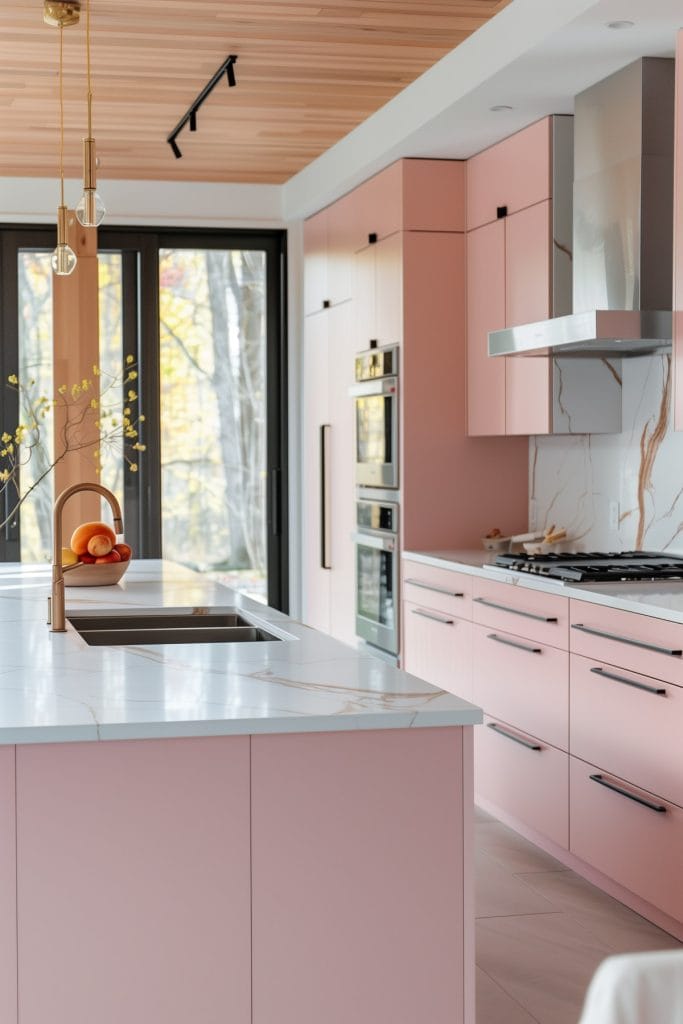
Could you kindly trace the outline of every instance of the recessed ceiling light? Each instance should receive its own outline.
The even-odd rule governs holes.
[[[607,23],[606,27],[615,30],[626,29],[634,27],[635,22],[628,20],[618,20]]]
[[[490,107],[490,111],[494,112],[509,111],[513,110],[513,107],[505,104],[498,104]]]

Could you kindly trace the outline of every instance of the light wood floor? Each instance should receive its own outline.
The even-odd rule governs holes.
[[[612,953],[679,948],[679,942],[561,865],[557,861],[482,811],[477,809],[476,833],[477,895],[476,904],[477,1024],[577,1024],[588,982],[599,962]]]

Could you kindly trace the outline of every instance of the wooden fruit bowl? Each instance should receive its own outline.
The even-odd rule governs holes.
[[[96,564],[81,564],[74,568],[64,572],[64,581],[65,587],[73,586],[84,587],[113,585],[118,583],[125,573],[130,563],[130,559],[126,561]]]

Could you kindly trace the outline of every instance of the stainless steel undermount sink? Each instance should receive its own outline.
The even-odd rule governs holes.
[[[278,641],[282,638],[265,631],[260,624],[250,621],[234,608],[174,608],[153,612],[131,609],[67,614],[67,619],[88,645],[97,646],[147,645],[154,644],[221,643]]]

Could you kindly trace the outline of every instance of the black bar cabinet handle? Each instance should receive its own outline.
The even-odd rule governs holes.
[[[592,667],[590,671],[601,676],[644,691],[659,696],[666,696],[667,692],[665,688],[660,688],[648,685],[608,671],[600,667]]]
[[[488,634],[487,638],[496,642],[509,646],[534,654],[541,654],[542,652],[541,648],[533,647],[529,645],[493,634]]]
[[[525,740],[520,737],[508,732],[502,728],[496,723],[487,723],[487,727],[493,730],[498,734],[507,738],[519,744],[532,751],[541,751],[542,749],[541,745]]]
[[[588,627],[582,624],[572,624],[571,628],[592,635],[652,651],[662,654],[675,657],[679,657],[683,656],[683,650],[677,649],[669,649],[647,642],[625,637]]]
[[[328,480],[329,468],[328,462],[329,460],[328,441],[330,429],[330,425],[321,425],[319,429],[320,455],[320,528],[321,545],[320,556],[320,566],[324,569],[331,569],[331,558],[329,550],[328,517],[330,513]]]
[[[454,620],[445,618],[429,612],[419,609],[412,609],[413,614],[435,621],[442,624],[451,626],[454,624]]]
[[[557,617],[548,617],[524,611],[497,603],[484,598],[479,597],[474,599],[475,603],[480,603],[486,606],[542,622],[551,623],[557,623]]]
[[[593,774],[588,777],[593,781],[608,789],[633,801],[657,813],[666,813],[667,809],[665,806],[651,802],[628,791],[621,788],[613,783],[608,781],[600,774]]]
[[[454,592],[448,588],[424,582],[414,578],[406,578],[403,583],[423,588],[424,589],[456,598],[464,598],[464,593],[460,592]]]

